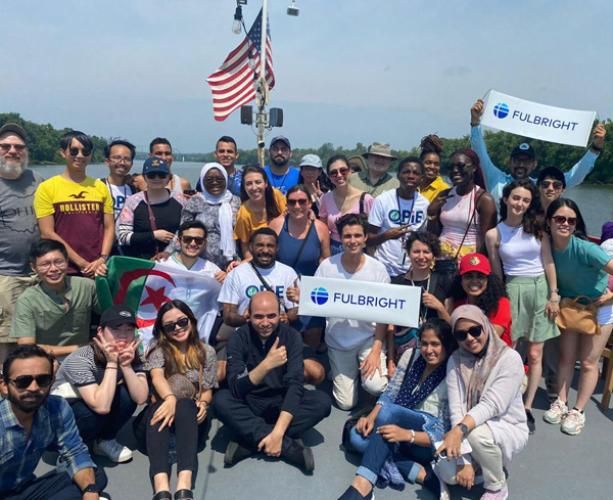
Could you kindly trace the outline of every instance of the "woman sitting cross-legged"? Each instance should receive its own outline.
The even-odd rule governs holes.
[[[407,349],[400,359],[395,375],[369,415],[360,419],[350,433],[350,442],[354,449],[363,454],[361,465],[358,469],[354,481],[339,500],[374,499],[373,489],[379,475],[395,483],[399,474],[406,480],[422,484],[438,495],[440,491],[438,478],[434,475],[429,464],[433,459],[435,450],[434,443],[441,440],[449,425],[449,417],[445,379],[447,359],[457,346],[448,323],[435,317],[423,323],[419,331],[419,353]]]
[[[443,443],[436,452],[441,456],[445,453],[450,462],[442,461],[436,468],[437,474],[449,484],[458,484],[470,489],[475,483],[476,469],[481,469],[485,491],[482,500],[504,500],[508,498],[505,470],[514,455],[526,446],[528,439],[528,430],[522,398],[521,388],[524,372],[520,355],[503,342],[481,309],[472,305],[462,305],[450,315],[455,338],[460,348],[451,356],[447,368],[447,387],[452,428],[445,436]],[[461,445],[465,438],[472,449],[469,453],[463,454]]]
[[[174,433],[176,439],[177,461],[177,489],[174,499],[193,499],[192,487],[197,469],[197,456],[198,434],[204,430],[203,426],[212,397],[212,388],[216,386],[216,355],[214,349],[200,341],[197,328],[197,322],[190,308],[181,300],[173,300],[164,304],[159,310],[153,331],[155,342],[146,356],[157,401],[148,407],[146,439],[150,465],[150,473],[155,493],[154,500],[172,499],[169,489],[170,466],[168,457],[170,433]]]

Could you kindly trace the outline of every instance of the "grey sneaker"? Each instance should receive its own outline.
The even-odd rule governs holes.
[[[571,409],[568,413],[561,426],[561,431],[569,435],[576,435],[580,434],[585,425],[585,414],[575,409]]]
[[[566,417],[568,413],[568,408],[566,404],[561,399],[557,398],[551,405],[549,409],[544,413],[543,418],[544,421],[551,424],[560,424]]]

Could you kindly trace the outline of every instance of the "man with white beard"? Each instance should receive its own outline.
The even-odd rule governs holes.
[[[30,267],[28,258],[32,244],[39,239],[39,231],[33,207],[33,198],[35,190],[42,180],[40,176],[27,168],[28,162],[27,135],[22,127],[13,123],[8,123],[0,127],[0,363],[4,360],[15,346],[15,340],[9,337],[14,306],[19,295],[29,286],[35,283],[35,275]]]

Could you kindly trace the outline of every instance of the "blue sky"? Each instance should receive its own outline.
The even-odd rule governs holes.
[[[468,133],[469,107],[490,88],[546,104],[597,111],[600,117],[613,118],[613,65],[611,61],[613,2],[602,0],[378,0],[298,0],[300,17],[289,17],[284,13],[290,0],[269,0],[273,53],[277,84],[271,95],[271,105],[284,108],[285,126],[272,132],[287,135],[297,147],[318,146],[325,142],[346,146],[375,141],[389,142],[394,148],[409,149],[430,131],[453,138]],[[219,135],[233,135],[244,149],[256,146],[251,128],[240,124],[238,111],[221,124],[213,120],[210,90],[204,81],[243,38],[230,32],[235,4],[234,0],[54,0],[0,0],[2,75],[0,79],[0,112],[16,111],[29,120],[76,128],[105,137],[125,137],[142,147],[155,135],[167,136],[181,152],[210,151]],[[249,27],[258,12],[262,1],[250,0],[243,12]]]

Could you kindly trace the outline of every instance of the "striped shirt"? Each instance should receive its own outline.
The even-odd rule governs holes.
[[[63,398],[50,395],[43,405],[37,410],[29,437],[16,418],[7,399],[0,401],[0,497],[18,488],[35,479],[34,472],[44,451],[49,450],[57,450],[66,462],[68,468],[67,472],[71,478],[80,470],[95,467],[77,429],[71,408]]]

